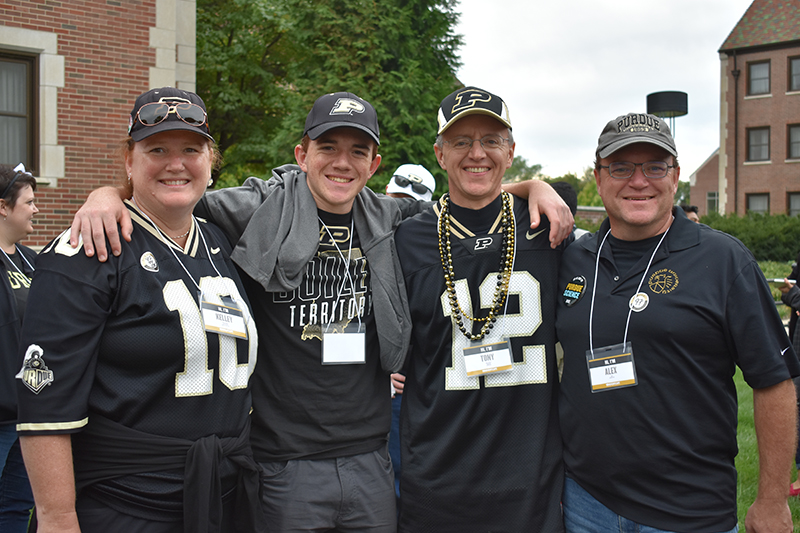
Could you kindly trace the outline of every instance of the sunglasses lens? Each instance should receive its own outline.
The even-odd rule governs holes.
[[[150,103],[152,104],[147,104],[141,107],[138,113],[139,122],[147,126],[153,126],[165,120],[169,112],[169,106],[165,103]]]
[[[419,183],[413,183],[412,186],[412,190],[419,194],[424,194],[429,191],[428,190],[425,186]]]
[[[179,117],[185,122],[192,125],[201,126],[205,121],[205,114],[201,108],[194,104],[187,103],[185,104],[180,104],[176,106],[176,111]]]

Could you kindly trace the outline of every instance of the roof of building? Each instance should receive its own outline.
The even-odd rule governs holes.
[[[797,0],[754,0],[743,16],[733,29],[720,48],[719,52],[800,40],[800,11]]]

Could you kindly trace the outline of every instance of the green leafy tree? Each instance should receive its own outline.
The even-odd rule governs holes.
[[[324,3],[311,0],[198,0],[198,89],[209,105],[228,113],[211,122],[212,132],[219,137],[226,163],[222,175],[229,171],[242,178],[241,171],[252,169],[266,178],[271,167],[293,161],[293,147],[300,141],[306,114],[317,97],[327,92],[350,91],[368,100],[377,108],[381,130],[383,165],[368,185],[381,191],[398,165],[415,162],[439,173],[432,146],[436,133],[436,114],[440,100],[459,85],[454,73],[459,65],[457,51],[462,38],[452,32],[458,17],[453,0],[330,0]],[[201,47],[201,40],[208,38],[210,43]],[[220,104],[213,103],[216,98],[223,98]],[[248,126],[240,130],[240,121]]]
[[[529,164],[526,159],[520,156],[515,156],[513,160],[510,168],[506,170],[503,178],[503,182],[508,183],[519,182],[541,177],[541,171],[542,165],[538,164]]]
[[[679,181],[677,190],[674,196],[674,205],[690,204],[690,183],[687,181]]]
[[[597,190],[596,182],[593,180],[584,185],[578,196],[578,206],[603,206],[602,200]]]

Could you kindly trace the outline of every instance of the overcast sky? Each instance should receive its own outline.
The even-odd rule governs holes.
[[[461,82],[482,88],[501,96],[509,107],[516,143],[516,153],[532,164],[542,164],[542,173],[554,177],[570,172],[580,175],[592,162],[598,137],[606,122],[628,112],[646,112],[646,95],[662,91],[680,91],[688,93],[688,115],[675,119],[675,135],[684,181],[719,147],[720,73],[719,48],[753,0],[568,0],[551,2],[542,0],[461,0],[459,9],[462,14],[455,32],[463,35],[465,43],[460,52],[463,65],[458,72]]]

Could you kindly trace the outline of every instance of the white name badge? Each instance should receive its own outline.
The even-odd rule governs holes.
[[[463,350],[465,365],[468,376],[477,376],[501,372],[511,371],[513,363],[511,352],[510,340],[502,342],[470,347]]]
[[[358,332],[356,333],[324,333],[322,339],[322,365],[335,364],[363,364],[366,362],[365,355],[365,332]]]
[[[631,342],[626,343],[602,347],[598,349],[586,351],[587,362],[590,381],[593,393],[638,385],[636,374]]]
[[[246,340],[248,338],[246,326],[243,314],[237,303],[229,297],[223,297],[224,305],[217,304],[201,299],[201,310],[205,331],[216,333]]]

